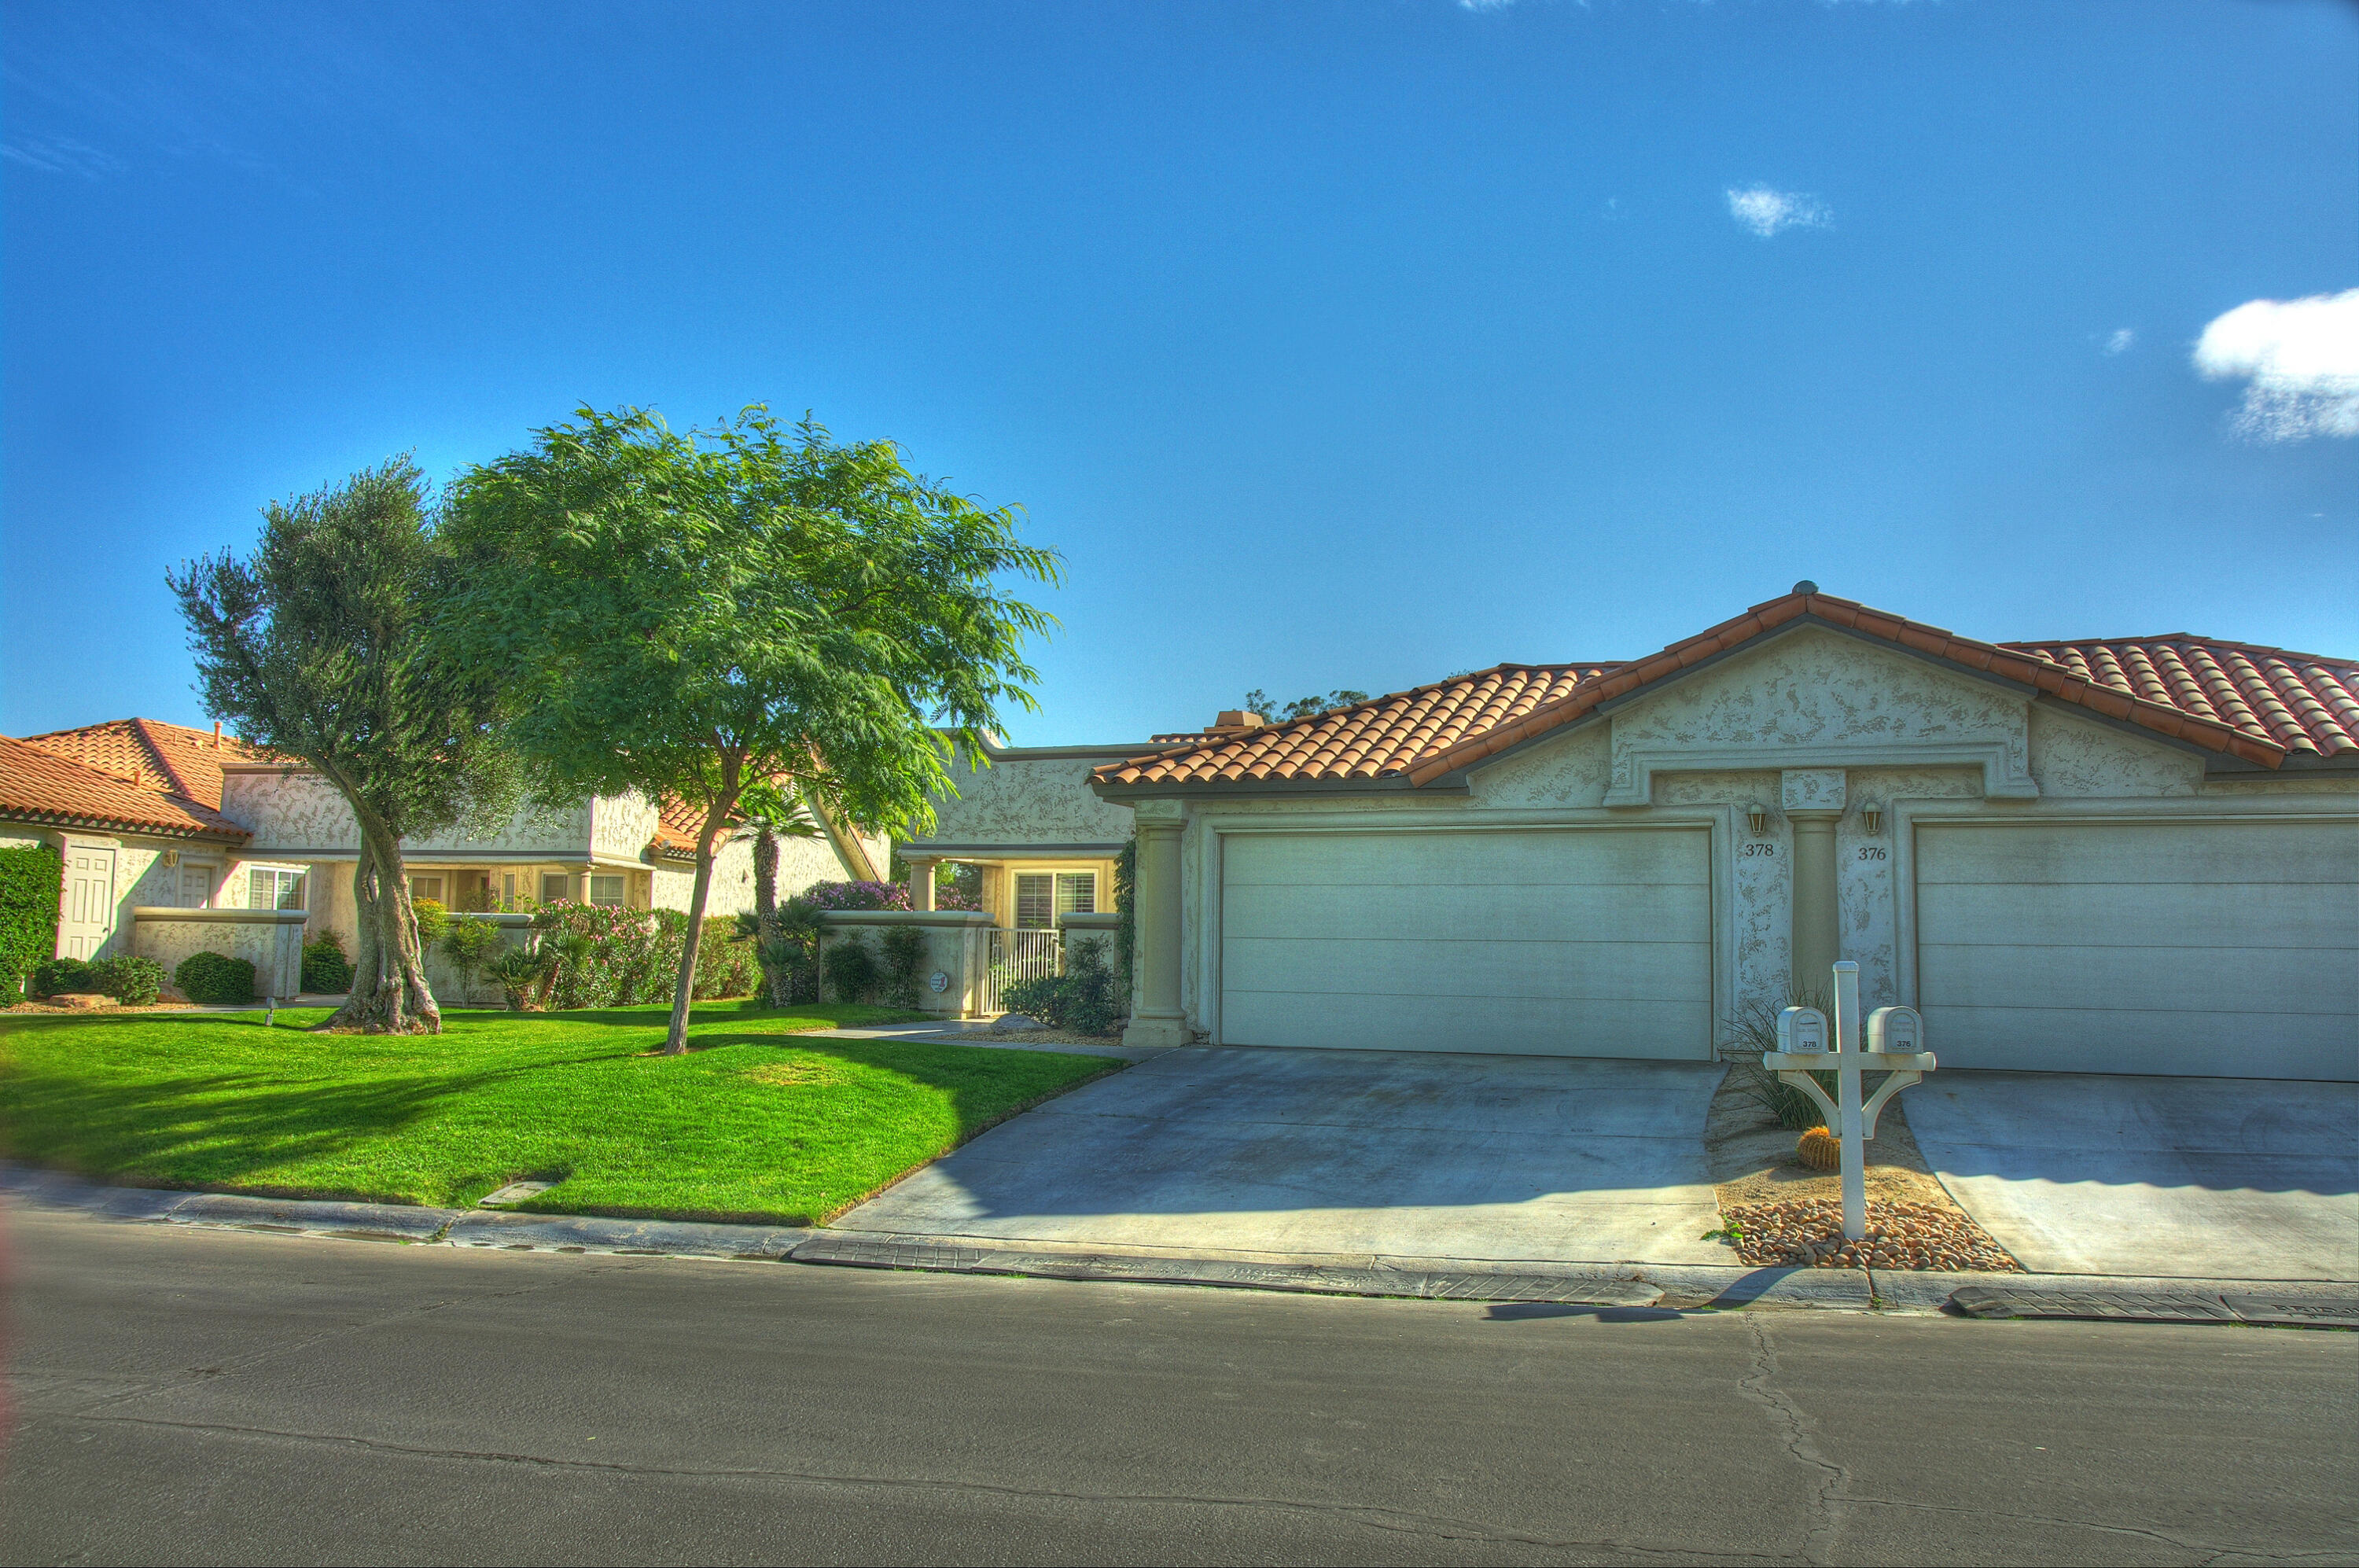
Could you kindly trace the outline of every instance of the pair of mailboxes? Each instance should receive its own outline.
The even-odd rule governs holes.
[[[1913,1054],[1922,1051],[1924,1033],[1921,1017],[1915,1009],[1904,1007],[1886,1007],[1875,1009],[1867,1017],[1865,1051],[1879,1053]],[[1832,1047],[1830,1025],[1824,1013],[1816,1007],[1796,1007],[1784,1009],[1777,1019],[1778,1050],[1788,1053],[1830,1053]]]

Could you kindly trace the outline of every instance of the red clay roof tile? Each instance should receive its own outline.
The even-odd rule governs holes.
[[[27,741],[0,735],[0,815],[15,820],[180,837],[201,837],[242,843],[249,834],[202,802],[66,756]]]
[[[1399,777],[1418,787],[1594,711],[1599,706],[1806,615],[2053,693],[2061,701],[2275,768],[2289,755],[2359,759],[2359,662],[2187,636],[2057,643],[1984,643],[1822,593],[1786,595],[1636,661],[1617,664],[1504,665],[1307,718],[1244,731],[1212,731],[1156,737],[1163,749],[1094,770],[1094,781],[1115,786],[1184,786],[1277,780],[1344,782]]]

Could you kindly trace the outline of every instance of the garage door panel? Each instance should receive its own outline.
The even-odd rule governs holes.
[[[1594,887],[1575,895],[1560,885],[1465,886],[1427,884],[1352,898],[1348,907],[1349,934],[1373,940],[1452,940],[1495,933],[1539,939],[1602,932],[1643,937],[1701,931],[1710,915],[1710,888],[1692,885]],[[1343,913],[1333,887],[1262,886],[1231,887],[1225,903],[1225,920],[1231,931],[1310,931],[1321,929]]]
[[[2359,1078],[2359,822],[2168,822],[1919,823],[1916,836],[1918,1004],[1926,1018],[1929,1044],[1949,1067],[2336,1079]]]
[[[1927,884],[1919,880],[1919,916],[1927,931],[1989,932],[1999,941],[2100,948],[2183,945],[2191,936],[2186,913],[2198,898],[2223,930],[2268,929],[2276,947],[2346,950],[2359,926],[2359,886],[2318,887],[2314,895],[2288,900],[2276,885],[2144,884],[2154,891],[2125,898],[2118,886],[2044,886],[2030,898],[2015,886],[1974,883]]]
[[[1709,1004],[1669,1005],[1654,1002],[1593,1003],[1571,1015],[1561,1003],[1534,998],[1493,998],[1475,1015],[1458,999],[1347,996],[1321,994],[1230,991],[1225,1006],[1223,1037],[1231,1043],[1346,1049],[1484,1052],[1694,1060],[1699,1040],[1709,1041],[1712,1023]]]
[[[1557,886],[1709,884],[1708,837],[1701,832],[1585,831],[1520,833],[1439,831],[1402,833],[1234,834],[1224,840],[1223,882],[1226,887],[1415,887],[1433,885]]]
[[[2136,1066],[2110,1070],[2150,1074],[2307,1079],[2359,1077],[2359,1051],[2347,1020],[2332,1016],[2277,1015],[2261,1025],[2239,1011],[2093,1011],[2072,1008],[1932,1007],[1923,1009],[1928,1037],[1944,1066],[2011,1071],[2086,1071],[2086,1041],[2110,1040]],[[1980,1041],[1971,1051],[1945,1041]]]
[[[1332,939],[1275,938],[1234,940],[1225,950],[1223,980],[1233,989],[1448,996],[1479,1006],[1486,996],[1562,999],[1660,999],[1710,1002],[1709,950],[1692,943],[1625,942],[1560,943],[1509,942],[1392,942]]]
[[[1234,1044],[1708,1059],[1712,1046],[1710,836],[1704,830],[1510,830],[1234,834],[1223,841],[1220,1039]]]
[[[1974,946],[1929,946],[1920,950],[1925,985],[1944,1001],[2001,1005],[2020,996],[2048,997],[2067,1009],[2078,1006],[2155,1011],[2212,1009],[2233,995],[2240,1011],[2257,1018],[2297,1013],[2348,1017],[2359,1010],[2359,963],[2322,963],[2316,950],[2213,947],[2088,948],[2036,944]]]
[[[2224,822],[2214,824],[2159,823],[2046,823],[2002,826],[1928,824],[1919,831],[1942,841],[1973,841],[1973,854],[1919,866],[1919,889],[1946,883],[2090,886],[2169,883],[2227,885],[2359,882],[2359,833],[2336,833],[2313,824]]]

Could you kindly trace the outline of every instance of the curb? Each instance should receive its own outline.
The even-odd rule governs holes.
[[[1362,1254],[1287,1256],[1197,1249],[1097,1249],[1079,1245],[970,1237],[445,1208],[103,1186],[58,1172],[0,1163],[0,1193],[33,1207],[138,1223],[166,1223],[335,1238],[495,1249],[670,1257],[1065,1279],[1158,1283],[1360,1297],[1564,1305],[1662,1314],[1759,1307],[1917,1314],[2189,1321],[2185,1314],[2140,1312],[2137,1302],[2216,1301],[2215,1321],[2329,1323],[2359,1312],[2359,1282],[2112,1276],[1956,1273],[1609,1262],[1515,1261]]]

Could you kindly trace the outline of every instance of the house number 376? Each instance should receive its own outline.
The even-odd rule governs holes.
[[[1873,845],[1862,845],[1857,848],[1857,859],[1861,861],[1883,861],[1886,859],[1886,850],[1884,846]]]

